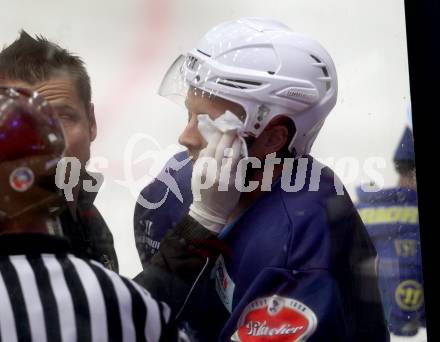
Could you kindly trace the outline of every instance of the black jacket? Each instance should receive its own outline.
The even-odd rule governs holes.
[[[73,254],[81,258],[96,260],[112,271],[119,272],[117,256],[114,248],[113,237],[105,221],[97,209],[93,204],[97,194],[96,192],[88,192],[81,190],[78,200],[76,213],[73,213],[67,209],[60,215],[60,219],[64,236],[70,243]],[[103,177],[98,174],[93,174],[94,177]]]

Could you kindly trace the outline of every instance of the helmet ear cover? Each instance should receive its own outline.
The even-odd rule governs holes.
[[[56,187],[55,180],[57,162],[62,158],[66,146],[62,127],[60,122],[46,100],[36,93],[20,89],[6,88],[0,88],[0,203],[0,219],[11,219],[29,213],[44,210],[51,213],[56,208],[62,208],[64,203],[61,191]]]

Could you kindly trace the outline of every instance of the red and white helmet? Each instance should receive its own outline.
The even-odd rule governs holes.
[[[159,93],[167,97],[181,96],[186,97],[186,92],[190,86],[200,89],[208,95],[214,95],[237,103],[243,106],[247,114],[242,135],[257,137],[274,117],[281,115],[289,117],[295,123],[296,133],[288,147],[297,157],[308,154],[325,119],[337,102],[337,76],[335,66],[328,52],[317,42],[308,36],[294,32],[285,24],[271,19],[261,18],[243,18],[235,21],[224,22],[208,31],[194,49],[190,50],[185,56],[181,56],[174,62],[162,82]]]
[[[35,92],[31,92],[23,89],[0,88],[0,220],[11,219],[29,212],[43,209],[51,211],[63,208],[62,194],[55,184],[55,176],[57,163],[62,157],[66,146],[62,127],[60,122],[47,101]]]

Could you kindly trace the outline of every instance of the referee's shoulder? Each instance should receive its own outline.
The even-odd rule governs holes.
[[[106,281],[103,279],[110,279],[113,284],[115,290],[113,292],[118,296],[120,301],[125,299],[132,303],[133,314],[150,316],[146,323],[146,330],[151,332],[156,331],[158,339],[160,334],[161,341],[174,340],[174,323],[171,316],[171,309],[167,304],[161,301],[154,299],[146,289],[134,281],[124,276],[118,274],[113,271],[106,268],[98,262],[93,260],[88,261],[83,260],[95,274],[99,282],[102,284]],[[68,258],[75,258],[73,255]],[[123,296],[124,292],[127,295]]]
[[[86,262],[98,278],[103,276],[103,274],[114,282],[118,282],[123,284],[126,289],[130,292],[132,298],[135,297],[135,300],[140,294],[140,299],[148,306],[156,304],[160,313],[166,321],[169,321],[171,314],[170,309],[167,304],[160,301],[155,300],[147,290],[136,282],[129,278],[118,274],[115,272],[106,268],[101,264],[94,260],[82,260]],[[68,256],[71,258],[76,258],[73,256]]]
[[[115,283],[123,284],[125,288],[131,292],[135,291],[135,292],[139,293],[146,302],[153,300],[149,292],[143,287],[129,278],[119,274],[114,271],[107,268],[102,264],[98,261],[79,258],[71,254],[67,254],[65,257],[74,262],[79,263],[84,263],[94,274],[101,282],[104,279],[108,279]]]
[[[79,258],[69,253],[32,253],[0,256],[0,295],[5,298],[8,305],[0,311],[0,326],[9,326],[7,333],[27,338],[33,336],[38,340],[42,340],[42,330],[35,329],[36,326],[46,326],[46,334],[55,340],[60,340],[63,334],[69,334],[64,328],[66,324],[72,327],[79,340],[90,340],[91,336],[112,336],[118,340],[125,336],[132,336],[139,340],[163,341],[164,336],[175,330],[173,324],[169,307],[151,296],[148,291],[133,281],[106,268],[100,263]],[[21,322],[14,328],[11,320],[4,317],[14,317],[15,322]]]

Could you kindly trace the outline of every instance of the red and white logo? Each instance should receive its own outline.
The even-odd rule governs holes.
[[[259,341],[294,342],[303,342],[315,332],[318,323],[317,318],[313,311],[304,304],[297,300],[274,295],[270,297],[260,298],[252,302],[246,307],[241,316],[238,323],[238,329],[231,338],[232,341],[250,342]]]
[[[31,169],[26,167],[20,167],[12,171],[9,178],[9,182],[11,187],[16,191],[20,192],[24,192],[26,191],[33,185],[34,181],[34,175]]]

